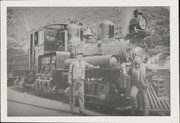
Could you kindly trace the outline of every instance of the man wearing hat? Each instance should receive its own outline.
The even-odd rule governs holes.
[[[69,71],[68,82],[71,86],[72,92],[72,96],[71,94],[72,100],[72,105],[70,105],[71,110],[73,111],[73,110],[75,103],[75,98],[77,92],[79,103],[79,112],[83,115],[85,115],[84,108],[84,88],[85,74],[85,70],[86,66],[88,68],[99,68],[98,66],[96,67],[86,62],[82,59],[83,57],[83,53],[80,52],[76,54],[77,56],[77,58],[71,63]]]
[[[143,62],[145,58],[145,53],[144,49],[140,47],[136,47],[133,54],[133,58],[134,60],[132,64],[130,72],[132,87],[131,86],[130,96],[132,100],[132,115],[136,115],[136,111],[142,106],[143,114],[144,116],[148,116],[149,114],[148,110],[149,106],[147,94],[147,89],[149,85],[147,80],[146,77],[146,71],[149,70],[153,70],[154,73],[156,71],[152,69],[153,68],[144,63]],[[139,108],[137,101],[138,103],[137,97],[138,93],[140,95],[141,99],[140,101],[142,105]],[[126,71],[125,66],[123,66],[123,71]]]
[[[135,28],[139,28],[137,24],[139,23],[138,20],[138,15],[143,15],[143,13],[138,11],[139,10],[134,10],[133,16],[134,15],[130,21],[129,26],[129,33],[131,33],[134,29]]]

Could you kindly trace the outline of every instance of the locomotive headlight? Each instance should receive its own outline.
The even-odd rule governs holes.
[[[114,55],[110,57],[109,62],[109,63],[112,68],[117,68],[118,64],[119,64],[119,60],[117,56],[115,55]]]
[[[138,18],[140,28],[144,30],[147,26],[147,19],[145,17],[141,16]]]

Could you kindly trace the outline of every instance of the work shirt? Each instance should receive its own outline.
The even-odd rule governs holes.
[[[132,81],[132,84],[139,88],[140,89],[146,89],[148,85],[148,82],[146,78],[146,73],[147,69],[153,69],[151,67],[146,65],[147,64],[142,63],[141,64],[137,66],[138,65],[132,65],[132,74],[131,72],[132,76],[131,74],[132,79],[131,77]]]
[[[72,79],[75,80],[85,80],[85,70],[86,66],[88,68],[94,68],[96,67],[82,60],[74,60],[71,64],[70,66],[68,80],[71,81]]]

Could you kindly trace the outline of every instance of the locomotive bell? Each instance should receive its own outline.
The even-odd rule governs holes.
[[[87,27],[87,29],[84,33],[83,35],[84,37],[88,37],[93,36],[92,31],[90,27]]]
[[[98,29],[99,39],[106,39],[113,38],[114,37],[115,27],[114,23],[110,21],[102,21],[99,25]]]
[[[69,24],[67,28],[69,33],[69,39],[70,37],[69,42],[74,44],[75,43],[79,43],[81,41],[80,36],[80,27],[78,25],[74,24],[70,24],[70,26]]]

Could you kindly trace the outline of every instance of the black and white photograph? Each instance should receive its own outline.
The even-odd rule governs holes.
[[[1,85],[1,88],[6,88],[6,96],[1,102],[5,99],[6,113],[7,118],[29,117],[27,118],[46,117],[76,118],[82,117],[103,119],[105,117],[115,117],[119,118],[119,123],[121,118],[139,118],[162,117],[169,118],[174,115],[174,108],[172,109],[172,105],[174,100],[179,113],[179,108],[176,104],[179,99],[172,98],[175,88],[177,95],[179,94],[178,87],[179,82],[178,75],[172,73],[172,57],[173,51],[172,40],[171,14],[171,5],[163,6],[139,5],[124,6],[119,3],[117,6],[92,6],[46,6],[22,6],[10,5],[5,7],[5,26],[6,30],[5,40],[1,40],[1,44],[5,44],[6,55],[5,66],[1,64],[6,70],[1,69],[1,75],[5,73],[5,81],[1,79],[1,84],[5,82],[5,87]],[[4,35],[2,28],[0,36]],[[173,77],[172,82],[172,74],[178,78]],[[3,58],[1,53],[1,63]],[[137,119],[136,122],[142,122]],[[177,121],[177,116],[175,122]]]

